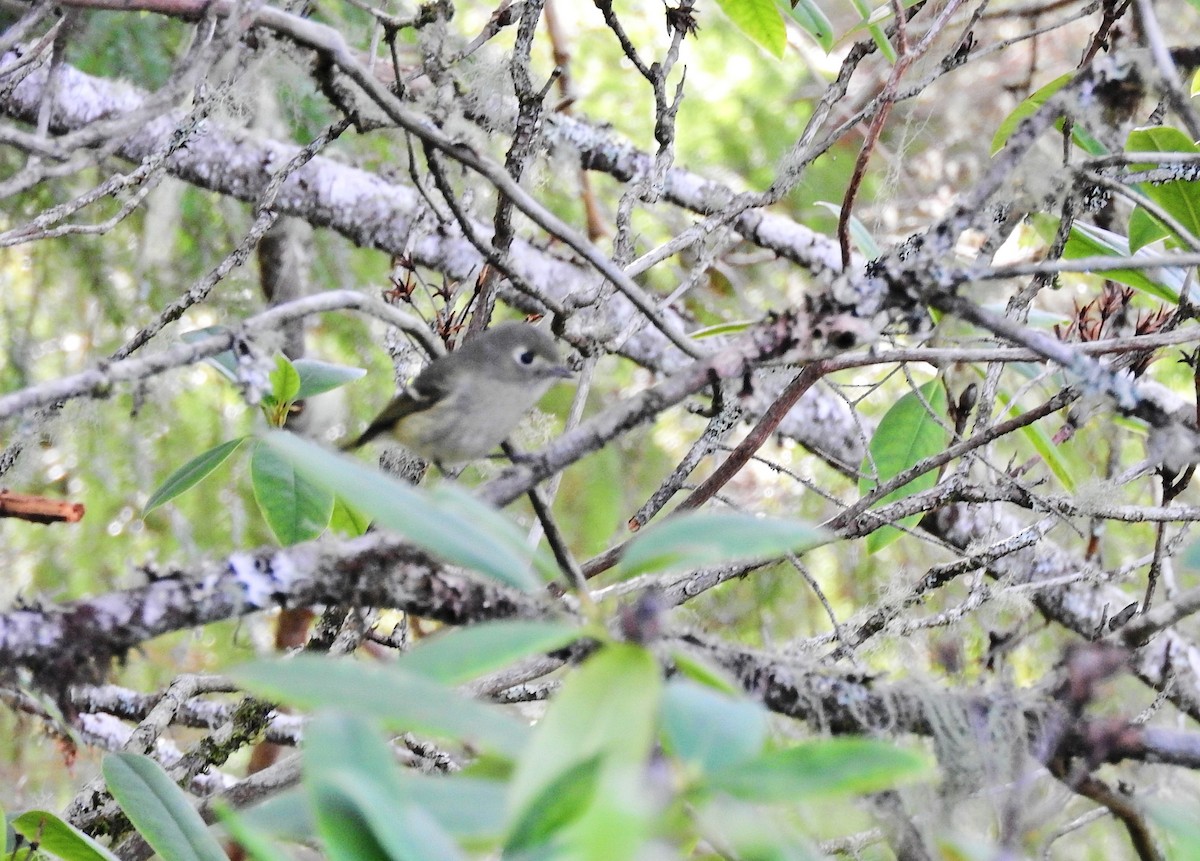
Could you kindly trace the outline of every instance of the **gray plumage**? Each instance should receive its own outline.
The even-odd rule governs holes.
[[[353,442],[343,448],[352,450],[387,432],[417,454],[441,464],[464,462],[482,457],[494,451],[555,380],[572,376],[569,370],[561,364],[557,348],[551,336],[528,323],[502,323],[469,340],[457,350],[430,363],[405,390],[401,391]]]

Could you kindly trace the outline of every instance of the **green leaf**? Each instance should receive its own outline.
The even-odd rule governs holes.
[[[891,788],[903,781],[914,779],[931,770],[929,762],[921,754],[897,748],[890,744],[869,739],[849,738],[832,738],[807,743],[765,754],[755,760],[739,762],[710,777],[712,785],[744,800],[766,802],[784,801],[793,802],[810,797],[866,793]]]
[[[1147,815],[1165,832],[1167,839],[1164,857],[1176,861],[1200,861],[1200,825],[1197,821],[1194,809],[1188,805],[1178,802],[1145,805]]]
[[[781,13],[773,0],[716,0],[719,6],[732,23],[746,35],[776,57],[782,57],[787,41],[786,29]]]
[[[785,2],[784,6],[801,28],[811,36],[826,53],[831,51],[835,42],[832,24],[818,4],[810,0],[796,0],[795,6]]]
[[[578,626],[565,623],[517,620],[507,620],[474,625],[463,628],[445,630],[423,641],[399,660],[399,667],[444,684],[457,685],[489,672],[500,669],[524,657],[543,654],[566,646],[584,634]]]
[[[113,753],[103,758],[102,769],[109,790],[131,822],[150,847],[166,861],[227,861],[226,855],[185,795],[155,761],[145,756],[129,753]]]
[[[818,528],[804,522],[776,519],[736,513],[689,512],[672,516],[641,531],[631,540],[619,564],[619,571],[626,577],[649,571],[663,571],[706,567],[741,560],[769,558],[810,549],[828,540],[828,535]]]
[[[880,485],[924,459],[942,451],[947,444],[948,433],[942,422],[947,410],[945,389],[940,380],[935,379],[921,386],[917,392],[909,392],[899,399],[882,418],[869,445],[870,456],[863,461],[859,488],[862,495],[867,495]],[[875,506],[879,507],[933,487],[938,481],[937,472],[930,471],[885,496]],[[903,533],[891,526],[885,526],[869,534],[867,542],[868,552],[874,553],[891,543]],[[922,515],[916,514],[899,521],[904,526],[914,525]]]
[[[1072,80],[1074,73],[1068,73],[1054,79],[1041,87],[1019,104],[999,125],[993,137],[989,154],[994,156],[1003,148],[1007,141],[1025,119],[1033,115],[1054,95]]]
[[[1169,235],[1168,229],[1144,208],[1137,205],[1130,214],[1128,226],[1128,246],[1131,252],[1136,252],[1150,244]]]
[[[328,489],[312,481],[302,472],[294,468],[293,463],[273,449],[260,442],[254,446],[251,462],[251,475],[255,499],[267,523],[281,545],[288,546],[317,537],[328,527],[333,510],[334,496]]]
[[[289,854],[274,840],[260,828],[250,822],[249,818],[243,815],[221,799],[216,799],[214,805],[218,820],[232,838],[252,861],[291,861]]]
[[[292,363],[299,377],[299,385],[294,397],[295,400],[305,399],[334,389],[361,378],[366,374],[366,369],[329,363],[311,359],[297,359]]]
[[[329,525],[330,530],[339,534],[351,537],[357,537],[366,533],[371,523],[370,518],[355,509],[339,497],[335,497],[334,506]]]
[[[544,843],[565,826],[579,819],[591,803],[599,783],[601,759],[599,754],[574,764],[559,775],[528,805],[523,816],[515,824],[505,845],[505,853],[525,850]]]
[[[1145,245],[1148,231],[1142,224],[1147,216],[1157,228],[1173,238],[1177,244],[1189,247],[1200,235],[1200,181],[1177,180],[1159,183],[1140,183],[1138,190],[1168,213],[1190,236],[1183,237],[1138,207],[1131,216],[1129,247],[1135,251]],[[1126,153],[1133,154],[1140,152],[1177,152],[1194,156],[1200,149],[1183,132],[1170,126],[1134,129],[1127,138]],[[1134,236],[1135,217],[1140,211],[1144,218],[1137,220],[1138,234]],[[1132,170],[1147,169],[1157,165],[1131,165]]]
[[[855,216],[851,215],[849,221],[850,236],[855,245],[866,258],[872,259],[878,258],[882,252],[872,235],[863,222]],[[828,210],[836,217],[840,217],[842,206],[828,201],[814,201],[815,205]]]
[[[622,825],[618,832],[626,842],[619,847],[610,845],[613,860],[621,857],[639,838],[650,812],[645,798],[644,769],[654,741],[662,687],[661,674],[652,653],[638,646],[622,643],[606,645],[569,676],[538,726],[530,745],[519,761],[511,783],[512,823],[521,823],[534,814],[532,808],[545,797],[545,791],[578,764],[597,756],[601,762],[601,779],[593,803],[576,819],[579,839],[603,826]]]
[[[1153,270],[1123,269],[1118,266],[1112,269],[1091,270],[1092,274],[1118,281],[1162,301],[1177,303],[1185,282],[1184,271],[1178,267],[1157,267]],[[1149,256],[1144,252],[1131,253],[1127,239],[1113,232],[1077,221],[1072,227],[1062,256],[1066,260],[1100,256],[1123,258]],[[1043,225],[1048,221],[1056,224],[1054,219],[1043,216],[1034,216],[1033,221],[1039,232],[1045,235]],[[1158,274],[1158,281],[1148,276],[1150,270]]]
[[[236,383],[238,382],[237,369],[237,360],[232,350],[227,350],[207,358],[204,361],[215,369],[230,381]],[[211,326],[182,333],[181,338],[185,343],[194,343],[215,335],[227,333],[231,330],[224,326]]]
[[[765,708],[743,696],[731,696],[684,679],[673,679],[667,686],[663,706],[663,732],[668,749],[680,758],[704,772],[716,772],[761,754],[767,735],[767,718]]]
[[[10,823],[13,830],[32,843],[36,843],[40,850],[69,861],[118,861],[115,855],[90,837],[49,812],[34,810],[21,814]],[[4,822],[3,811],[0,811],[0,822]]]
[[[480,572],[500,582],[530,591],[541,588],[542,582],[532,572],[534,552],[522,542],[519,546],[512,541],[512,524],[498,534],[493,517],[484,522],[474,516],[464,516],[453,506],[460,497],[451,491],[434,495],[367,467],[355,459],[335,453],[286,432],[268,431],[261,442],[290,462],[299,474],[336,495],[352,501],[356,509],[373,518],[376,523],[401,535],[418,546],[451,563]]]
[[[464,696],[442,685],[397,666],[385,667],[361,663],[350,659],[331,659],[316,655],[297,655],[288,660],[255,662],[233,669],[231,675],[252,690],[270,699],[305,708],[338,708],[377,719],[390,728],[461,741],[512,758],[524,747],[530,728],[497,707],[491,707]]]
[[[293,364],[286,356],[281,354],[276,356],[276,367],[270,374],[271,392],[277,403],[287,404],[296,400],[300,387],[300,376]]]
[[[237,449],[246,438],[239,437],[220,444],[197,456],[171,474],[147,501],[143,510],[144,515],[181,494],[195,485],[217,468]]]
[[[391,750],[379,737],[375,727],[360,718],[342,714],[317,716],[307,727],[304,760],[305,783],[312,801],[317,828],[332,861],[454,861],[465,856],[427,811],[404,799],[399,770]]]

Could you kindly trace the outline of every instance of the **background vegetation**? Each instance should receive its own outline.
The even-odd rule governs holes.
[[[1194,465],[1198,451],[1194,269],[1200,259],[1196,4],[1046,2],[613,4],[319,3],[11,1],[0,10],[0,344],[0,513],[0,802],[17,832],[60,858],[221,857],[213,833],[259,858],[285,858],[287,842],[317,845],[331,857],[1118,858],[1199,858],[1200,732]],[[515,435],[530,458],[473,464],[451,485],[387,448],[352,462],[333,454],[425,361],[424,344],[452,346],[491,321],[543,316],[577,371]],[[315,654],[274,662],[266,654],[299,647]]]

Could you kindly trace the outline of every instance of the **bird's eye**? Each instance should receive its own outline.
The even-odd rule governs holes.
[[[515,352],[514,356],[519,364],[527,366],[531,365],[534,361],[535,357],[535,353],[531,350],[525,349],[519,349]]]

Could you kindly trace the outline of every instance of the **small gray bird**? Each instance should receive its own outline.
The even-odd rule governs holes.
[[[528,323],[510,322],[497,325],[466,342],[457,350],[431,362],[406,389],[400,392],[354,441],[342,447],[344,451],[354,449],[387,432],[413,452],[441,466],[478,459],[493,452],[554,382],[573,375],[562,363],[552,337]]]

